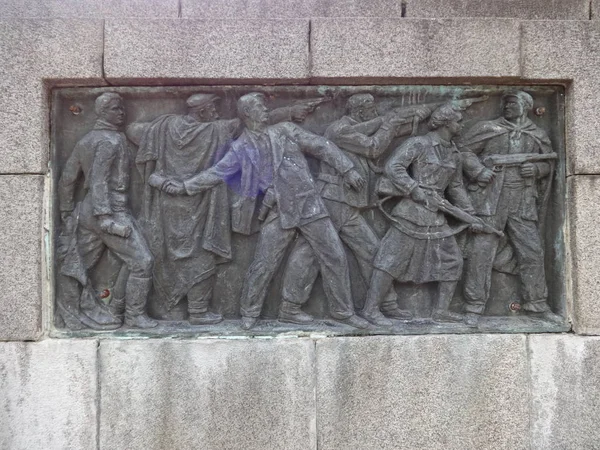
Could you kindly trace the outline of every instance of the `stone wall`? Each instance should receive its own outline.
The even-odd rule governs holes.
[[[600,323],[600,226],[600,117],[595,111],[600,95],[600,0],[217,0],[0,0],[0,211],[0,388],[0,449],[176,449],[303,449],[600,449],[600,349]],[[49,339],[52,308],[48,254],[49,92],[53,86],[78,86],[228,83],[529,83],[559,83],[567,86],[566,127],[569,219],[566,228],[569,312],[573,333],[549,335],[454,335],[248,339],[133,340],[129,339]]]

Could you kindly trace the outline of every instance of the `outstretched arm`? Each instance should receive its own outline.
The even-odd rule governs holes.
[[[241,170],[241,165],[234,150],[230,150],[221,161],[218,162],[215,166],[196,175],[183,182],[183,186],[187,195],[194,195],[209,189],[217,185],[236,173]]]
[[[354,167],[352,161],[331,141],[325,138],[304,130],[297,126],[289,124],[288,130],[292,135],[293,139],[298,143],[302,151],[320,160],[325,162],[338,171],[340,174],[344,174]]]
[[[388,122],[379,117],[373,120],[353,125],[345,125],[328,130],[326,134],[336,145],[352,153],[372,159],[378,158],[388,147],[396,133],[396,128]],[[374,131],[374,135],[370,136]]]
[[[365,187],[366,181],[354,169],[354,164],[337,146],[327,139],[304,130],[299,127],[292,125],[293,128],[288,130],[304,152],[328,164],[344,176],[344,183],[358,192]]]

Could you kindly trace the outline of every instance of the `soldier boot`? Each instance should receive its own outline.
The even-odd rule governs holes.
[[[302,325],[312,323],[314,320],[314,318],[301,310],[301,305],[290,302],[284,300],[281,305],[278,319],[280,322],[284,322],[298,324]]]
[[[139,278],[130,275],[127,284],[126,293],[125,317],[124,321],[127,326],[138,328],[152,328],[157,326],[158,322],[150,318],[146,313],[145,309],[152,282],[152,278]]]

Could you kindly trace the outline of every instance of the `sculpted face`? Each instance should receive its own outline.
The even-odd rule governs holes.
[[[196,117],[202,122],[209,122],[214,121],[219,119],[219,114],[217,110],[214,102],[210,102],[197,111]]]
[[[248,120],[254,123],[258,124],[267,125],[269,118],[268,113],[268,109],[262,99],[255,99],[255,101],[250,104],[246,110]]]
[[[368,101],[358,108],[358,115],[362,121],[368,121],[378,117],[378,113],[374,101]]]
[[[124,124],[125,120],[125,111],[123,103],[121,99],[116,99],[109,102],[103,109],[101,115],[102,119],[114,125],[119,126]]]
[[[524,115],[525,109],[523,103],[516,97],[510,96],[505,99],[503,111],[504,118],[508,120],[518,118]]]
[[[459,121],[462,119],[457,119],[459,120],[454,120],[449,122],[447,125],[448,129],[453,137],[457,135],[461,132],[463,128],[463,124]]]

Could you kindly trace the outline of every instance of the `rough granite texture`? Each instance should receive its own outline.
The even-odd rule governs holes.
[[[292,339],[234,341],[233,340],[175,341],[102,341],[100,347],[100,360],[101,404],[100,447],[113,450],[162,450],[166,449],[241,450],[305,450],[315,448],[314,343],[308,339]]]
[[[96,360],[97,342],[92,340],[48,340],[38,343],[0,343],[0,419],[0,448],[4,450],[63,450],[67,449],[88,450],[96,450],[96,395],[97,383]]]
[[[87,18],[91,19],[113,17],[166,17],[174,18],[178,17],[178,0],[42,0],[0,0],[0,16],[5,19],[12,18],[77,18],[81,19]]]
[[[318,79],[348,79],[390,77],[416,79],[450,77],[516,77],[520,75],[519,58],[519,22],[515,20],[465,20],[457,19],[437,20],[415,19],[313,19],[311,36],[312,66],[311,75]]]
[[[567,262],[571,265],[571,274],[573,289],[572,319],[574,331],[580,334],[600,334],[600,259],[600,229],[598,225],[600,221],[600,211],[597,206],[600,198],[600,176],[594,175],[589,176],[580,175],[568,177],[568,209],[570,228],[570,257]]]
[[[489,17],[504,18],[582,20],[589,20],[590,8],[590,0],[406,0],[406,17],[432,18],[453,17]]]
[[[535,335],[530,337],[529,347],[531,359],[532,393],[532,450],[545,450],[550,449],[571,450],[594,449],[600,448],[600,430],[598,426],[600,420],[600,339],[567,335]]]
[[[340,450],[600,449],[600,338],[545,334],[541,335],[448,335],[262,340],[106,340],[99,345],[95,340],[47,340],[36,343],[0,341],[0,449],[97,449],[126,450],[198,449],[209,450],[315,450]],[[600,241],[598,201],[600,174],[600,118],[594,113],[600,100],[600,22],[589,20],[589,0],[406,0],[406,19],[401,0],[180,0],[0,0],[0,174],[46,174],[48,158],[48,87],[59,82],[66,85],[103,85],[102,55],[108,80],[117,84],[262,82],[293,83],[345,80],[436,83],[453,79],[547,82],[569,81],[566,116],[568,164],[568,181],[571,294],[571,314],[576,334],[600,334]],[[42,300],[43,175],[0,175],[0,340],[35,340],[41,337]],[[591,0],[592,18],[600,18],[600,0]],[[559,21],[526,19],[579,19]],[[160,17],[166,20],[130,19]]]
[[[39,338],[41,332],[42,286],[42,258],[41,254],[42,246],[43,194],[44,177],[35,175],[23,176],[1,175],[0,180],[0,250],[0,314],[0,340],[31,340]]]
[[[221,84],[231,79],[253,81],[268,79],[272,82],[283,80],[299,82],[308,79],[308,20],[114,20],[106,20],[105,39],[105,71],[108,81],[127,83],[142,79],[147,83],[152,83],[152,78],[163,78],[181,81],[193,78]]]
[[[529,449],[529,393],[525,335],[431,335],[426,336],[341,338],[317,340],[317,414],[319,450],[408,450],[421,449],[436,450]]]
[[[63,83],[82,84],[102,84],[102,22],[89,20],[0,20],[0,173],[45,173],[47,169],[49,143],[48,130],[48,112],[47,91],[43,80],[59,80]]]
[[[566,128],[567,152],[568,159],[567,164],[568,174],[580,174],[600,173],[600,116],[593,113],[599,102],[598,85],[600,81],[600,22],[592,21],[531,21],[522,23],[523,34],[522,43],[522,69],[524,78],[534,80],[565,80],[569,79],[574,80],[567,94]]]
[[[235,0],[182,0],[182,17],[199,18],[289,18],[330,17],[402,17],[402,2],[395,0],[258,0],[243,1]]]

